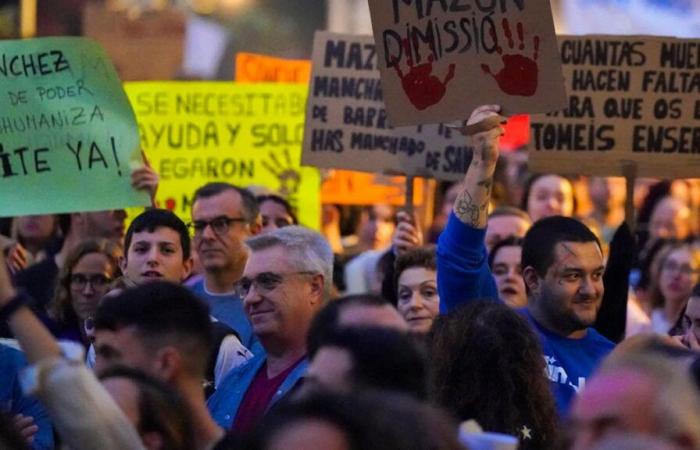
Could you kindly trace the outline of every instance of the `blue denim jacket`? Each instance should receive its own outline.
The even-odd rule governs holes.
[[[227,430],[231,428],[244,397],[255,376],[266,361],[266,355],[261,349],[247,362],[241,366],[235,368],[224,377],[217,389],[207,401],[207,406],[215,422]],[[304,359],[292,370],[273,397],[268,409],[288,393],[299,381],[305,375],[309,360]]]

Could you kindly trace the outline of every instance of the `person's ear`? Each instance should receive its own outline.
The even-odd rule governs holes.
[[[311,279],[310,283],[312,304],[315,305],[322,303],[324,296],[324,275],[320,274],[315,274]]]
[[[155,358],[154,369],[156,376],[160,379],[168,383],[175,379],[182,370],[183,360],[179,350],[172,346],[165,346],[157,351]]]
[[[252,236],[256,236],[262,232],[262,217],[259,213],[254,222],[249,224],[248,226],[250,232]]]
[[[128,263],[126,255],[125,255],[118,257],[118,264],[122,274],[126,274],[126,270],[128,265]]]
[[[181,281],[183,281],[187,279],[190,275],[192,271],[194,263],[194,261],[192,257],[190,257],[183,261],[183,275]]]
[[[542,280],[536,270],[536,269],[531,266],[527,266],[527,267],[523,269],[522,276],[526,286],[529,292],[536,296],[541,288]]]

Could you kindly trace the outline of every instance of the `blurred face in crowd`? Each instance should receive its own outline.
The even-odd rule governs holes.
[[[52,236],[56,227],[56,216],[52,215],[34,215],[30,216],[21,216],[16,218],[17,233],[26,246],[31,245],[36,245],[43,246]]]
[[[180,236],[176,230],[168,227],[157,227],[152,233],[147,230],[133,233],[131,242],[122,265],[122,271],[129,279],[138,284],[158,280],[162,280],[179,283],[188,276],[192,268],[192,260],[184,257]]]
[[[700,349],[700,297],[696,296],[691,296],[687,304],[686,313],[685,311],[686,332],[682,339],[683,344],[687,347],[698,352]]]
[[[513,308],[522,308],[527,306],[527,298],[524,281],[522,276],[521,263],[522,246],[504,246],[499,248],[494,256],[492,271],[499,293],[499,297],[509,306]]]
[[[565,336],[569,336],[575,333],[579,334],[594,323],[601,304],[603,292],[603,275],[604,269],[602,252],[596,242],[559,242],[554,248],[554,261],[547,270],[544,277],[540,277],[532,267],[525,268],[524,277],[531,292],[530,307],[538,320],[543,321],[542,325]]]
[[[297,421],[291,423],[277,431],[269,441],[266,450],[307,450],[312,448],[316,448],[330,450],[350,450],[351,446],[344,432],[335,425],[320,419],[302,418]]]
[[[650,238],[669,238],[682,240],[688,237],[690,230],[690,209],[681,201],[672,197],[668,196],[659,201],[653,211],[649,223],[649,230]]]
[[[303,270],[293,264],[287,256],[284,248],[278,245],[268,248],[252,252],[246,264],[242,278],[239,280],[237,289],[244,302],[245,310],[255,333],[264,343],[264,338],[276,339],[282,341],[304,342],[312,318],[323,302],[323,276]]]
[[[118,365],[139,369],[154,376],[159,376],[158,364],[160,359],[145,345],[142,333],[134,326],[127,326],[116,330],[100,329],[95,329],[95,340],[94,345],[96,357],[95,362],[95,370],[98,374],[111,367]]]
[[[312,384],[321,388],[337,392],[349,392],[352,386],[351,373],[353,366],[353,361],[349,352],[342,348],[334,346],[324,346],[319,348],[310,364],[305,378]]]
[[[282,227],[293,225],[293,219],[287,212],[284,206],[277,202],[272,200],[265,200],[259,205],[262,218],[262,233],[266,233]]]
[[[502,215],[492,216],[488,219],[485,239],[486,247],[490,251],[497,242],[509,237],[524,237],[530,226],[530,222],[521,216],[507,214],[509,215]]]
[[[574,209],[573,192],[571,183],[566,179],[557,175],[546,175],[538,178],[531,186],[527,201],[528,209],[527,211],[533,222],[543,218],[556,215],[560,215],[569,217],[573,215]]]
[[[573,444],[570,448],[574,450],[591,449],[597,442],[614,433],[630,433],[635,432],[653,435],[658,432],[659,426],[650,411],[650,407],[654,404],[656,392],[658,387],[654,380],[643,374],[626,369],[595,375],[586,385],[577,398],[572,409],[571,416],[573,427]]]
[[[99,301],[108,291],[110,282],[112,281],[116,267],[113,266],[107,256],[101,253],[88,253],[79,259],[77,263],[72,269],[70,277],[70,289],[72,306],[79,319],[83,321],[90,317],[94,316]]]
[[[398,290],[397,294],[398,300],[398,310],[404,318],[413,332],[420,333],[427,333],[439,311],[439,297],[437,289],[437,278],[436,271],[423,267],[411,267],[404,270],[398,278]]]
[[[80,213],[84,220],[85,226],[86,235],[81,237],[103,238],[111,240],[121,245],[125,232],[125,227],[124,222],[127,216],[125,210],[111,210],[107,211]]]
[[[394,219],[394,212],[393,208],[387,205],[374,205],[371,210],[363,214],[363,218],[358,232],[360,241],[367,249],[383,249],[390,245],[395,226]]]
[[[697,258],[693,258],[693,252],[689,246],[683,246],[673,250],[665,257],[661,263],[659,277],[659,289],[665,301],[670,302],[676,305],[682,305],[689,298],[692,288],[698,281],[700,268],[698,265]]]
[[[209,223],[200,231],[195,231],[193,243],[201,264],[205,272],[223,272],[235,270],[236,266],[244,263],[247,253],[247,249],[244,244],[244,240],[251,236],[250,226],[244,220],[242,199],[240,194],[234,190],[226,190],[218,194],[210,197],[200,198],[195,201],[192,211],[192,222]],[[224,224],[220,227],[212,226],[212,221]],[[228,219],[236,219],[226,223]]]
[[[617,208],[624,208],[626,192],[625,179],[620,177],[591,177],[589,184],[589,195],[592,203],[597,210],[606,213]]]

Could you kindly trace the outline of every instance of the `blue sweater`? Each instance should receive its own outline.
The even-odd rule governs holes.
[[[488,266],[486,248],[484,242],[486,229],[476,229],[461,222],[455,215],[451,214],[445,229],[440,236],[437,250],[438,286],[441,313],[446,313],[471,300],[486,299],[498,300],[498,293],[495,281]],[[562,416],[565,416],[573,397],[584,386],[587,379],[605,356],[614,348],[614,344],[602,336],[592,328],[588,329],[585,337],[581,339],[572,339],[555,334],[541,327],[525,308],[522,312],[532,325],[540,339],[547,367],[547,375],[550,380],[558,410]]]
[[[19,414],[33,417],[35,423],[39,428],[31,447],[34,450],[49,450],[54,448],[52,425],[46,412],[38,400],[24,395],[19,382],[20,372],[27,364],[22,352],[8,346],[0,344],[0,400],[3,412],[12,416]]]

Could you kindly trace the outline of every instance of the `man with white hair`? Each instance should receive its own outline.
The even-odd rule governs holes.
[[[328,298],[332,285],[332,269],[333,253],[325,239],[317,232],[297,226],[291,226],[278,229],[268,234],[257,236],[246,241],[250,253],[241,278],[237,284],[237,290],[256,336],[262,345],[264,352],[260,351],[246,364],[231,371],[223,380],[208,402],[209,409],[217,423],[227,429],[248,430],[263,416],[267,409],[290,391],[302,377],[308,365],[306,343],[306,337],[312,318]]]
[[[572,450],[589,449],[610,436],[620,433],[624,434],[637,433],[663,439],[680,449],[695,450],[700,449],[700,397],[687,372],[672,362],[659,357],[639,354],[631,354],[609,359],[589,382],[575,401],[571,414],[573,438]]]

